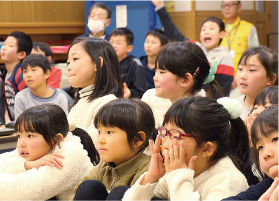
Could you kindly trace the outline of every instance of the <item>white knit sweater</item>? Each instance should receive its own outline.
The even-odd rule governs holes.
[[[72,108],[68,116],[68,120],[69,124],[74,124],[78,127],[83,129],[87,131],[91,137],[94,143],[96,145],[97,130],[94,125],[94,117],[101,107],[112,100],[116,99],[116,96],[112,94],[107,95],[99,98],[97,98],[90,102],[88,102],[88,98],[94,89],[94,85],[90,85],[90,86],[84,88],[79,92],[80,98],[80,99],[76,105]]]
[[[144,175],[141,176],[138,180],[125,194],[122,200],[124,201],[137,200],[151,200],[152,197],[159,197],[164,199],[173,201],[178,200],[192,200],[190,201],[199,200],[212,200],[216,201],[239,193],[246,190],[248,186],[245,176],[235,167],[233,163],[229,157],[225,157],[217,162],[216,164],[198,176],[194,178],[194,171],[189,169],[179,169],[171,172],[165,175],[156,183],[144,185],[144,186],[139,184],[142,179]]]
[[[73,196],[73,192],[74,187],[84,176],[88,174],[93,167],[92,163],[91,163],[86,150],[84,150],[79,137],[71,135],[70,131],[61,143],[61,150],[57,145],[53,152],[54,153],[58,153],[64,156],[66,158],[61,160],[64,166],[60,169],[48,166],[43,166],[37,169],[35,168],[25,171],[24,164],[25,160],[18,154],[17,150],[10,152],[4,153],[0,155],[0,200],[46,200],[56,196],[57,199],[62,200],[68,200]]]

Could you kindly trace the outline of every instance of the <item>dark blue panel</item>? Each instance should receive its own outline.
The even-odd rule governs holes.
[[[89,12],[90,8],[94,3],[99,2],[105,3],[107,5],[111,8],[112,12],[111,25],[106,29],[109,34],[116,26],[116,5],[127,5],[127,28],[131,30],[134,34],[135,39],[134,42],[134,48],[131,53],[139,58],[140,56],[145,55],[143,46],[145,38],[146,33],[150,30],[154,28],[161,28],[161,24],[159,19],[154,9],[155,9],[154,5],[149,1],[85,1],[85,17],[86,21],[85,26],[87,23],[87,19]],[[86,33],[90,32],[86,26]]]

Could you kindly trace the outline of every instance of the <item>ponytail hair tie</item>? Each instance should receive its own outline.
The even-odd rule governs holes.
[[[205,79],[203,83],[204,84],[206,84],[212,82],[215,78],[215,74],[217,70],[218,64],[218,62],[219,61],[215,60],[211,63],[209,73],[207,77]]]
[[[71,132],[75,130],[76,129],[76,125],[74,123],[70,123],[72,124],[69,124],[69,129]]]
[[[235,99],[232,99],[227,97],[224,97],[217,99],[217,102],[222,105],[223,105],[223,107],[227,110],[230,115],[231,119],[235,119],[239,117],[242,111],[242,107],[240,103],[240,102]]]

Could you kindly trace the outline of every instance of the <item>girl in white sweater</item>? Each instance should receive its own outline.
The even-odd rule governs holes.
[[[248,135],[243,122],[238,116],[241,111],[241,106],[238,102],[227,98],[218,99],[219,104],[214,100],[203,97],[193,97],[181,99],[174,103],[165,115],[163,126],[158,127],[158,135],[155,144],[149,143],[152,158],[148,172],[140,177],[136,183],[125,194],[123,200],[151,200],[154,196],[158,199],[171,200],[220,200],[230,195],[234,195],[249,188],[245,176],[240,172],[244,172],[248,162],[249,144]],[[160,155],[161,148],[164,159]]]
[[[76,96],[70,112],[68,116],[68,120],[70,124],[73,123],[78,127],[87,131],[93,140],[94,144],[96,143],[97,131],[93,123],[94,118],[99,109],[105,104],[110,101],[123,96],[123,93],[121,80],[119,63],[118,58],[112,46],[105,40],[97,38],[84,38],[75,40],[69,48],[67,65],[68,63],[67,72],[67,77],[68,75],[70,85],[76,89]]]
[[[72,195],[73,188],[83,177],[89,173],[93,166],[99,162],[99,157],[90,137],[86,132],[80,129],[75,129],[69,133],[69,126],[65,112],[58,106],[54,104],[46,104],[29,108],[18,117],[15,126],[18,138],[16,151],[4,153],[0,155],[0,200],[46,200],[56,196],[56,199],[63,200],[69,200]]]

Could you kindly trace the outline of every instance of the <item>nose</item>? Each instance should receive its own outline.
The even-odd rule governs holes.
[[[105,142],[105,138],[103,134],[102,136],[101,132],[99,135],[98,133],[97,140],[99,144],[104,144]]]
[[[167,136],[165,136],[162,140],[162,146],[163,150],[168,150],[169,146],[169,145],[172,141],[172,139],[171,139]]]
[[[247,73],[243,70],[241,71],[236,72],[239,73],[239,77],[242,79],[247,79]]]
[[[68,63],[67,68],[67,72],[70,72],[72,69],[71,65],[72,64]]]
[[[157,82],[158,80],[158,76],[159,72],[157,71],[155,71],[155,74],[153,78],[154,82]]]
[[[26,145],[24,138],[18,138],[18,142],[17,142],[20,146],[21,147],[25,147]]]
[[[262,106],[258,107],[258,108],[254,110],[252,114],[256,117],[265,109],[263,106]]]
[[[264,152],[263,155],[264,159],[267,160],[274,157],[274,152],[272,148],[269,148],[269,146],[265,146],[264,150],[262,151]]]

